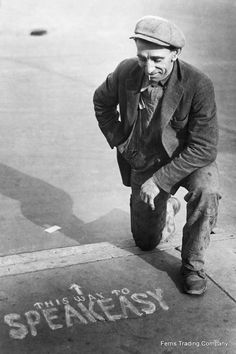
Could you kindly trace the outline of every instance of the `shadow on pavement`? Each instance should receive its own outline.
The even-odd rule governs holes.
[[[26,218],[35,224],[44,228],[48,226],[58,225],[62,227],[62,232],[69,237],[76,238],[83,221],[77,218],[73,213],[73,202],[71,197],[66,192],[47,183],[37,178],[30,176],[3,164],[0,164],[0,193],[8,197],[19,201],[22,214]]]
[[[106,215],[90,223],[86,224],[73,214],[73,203],[72,199],[66,192],[47,183],[37,178],[29,176],[6,165],[0,164],[0,193],[8,197],[19,201],[22,215],[36,225],[42,227],[58,225],[62,228],[60,231],[67,236],[76,240],[81,244],[97,243],[106,241],[120,248],[128,250],[131,253],[142,258],[146,262],[156,269],[166,272],[176,286],[180,291],[180,279],[179,274],[180,260],[172,255],[164,251],[156,250],[149,252],[142,252],[135,246],[130,231],[129,218],[129,214],[119,209],[114,209]]]
[[[169,252],[171,248],[170,244],[165,243],[164,248],[166,247],[169,249],[163,250],[161,245],[159,250],[157,247],[155,250],[147,252],[142,251],[137,247],[135,246],[130,229],[130,218],[128,213],[118,209],[113,209],[111,212],[89,224],[85,224],[81,227],[90,238],[80,240],[81,243],[108,242],[120,248],[128,251],[134,255],[140,258],[151,266],[161,271],[166,272],[168,276],[172,281],[177,289],[182,293],[182,285],[180,273],[181,262],[179,258],[176,257]]]
[[[180,293],[183,293],[182,280],[182,278],[180,274],[181,260],[173,255],[169,253],[166,251],[161,251],[157,249],[155,251],[143,255],[139,255],[145,262],[150,264],[153,267],[160,271],[162,271],[166,273]]]

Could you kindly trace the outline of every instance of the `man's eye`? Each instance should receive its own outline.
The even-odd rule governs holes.
[[[146,62],[148,60],[144,57],[142,57],[138,56],[138,59],[142,62]]]
[[[161,61],[161,59],[154,59],[155,64],[156,63],[160,63]]]

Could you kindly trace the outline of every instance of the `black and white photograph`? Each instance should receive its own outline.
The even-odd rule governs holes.
[[[236,0],[0,0],[0,259],[0,354],[236,354],[236,91]]]

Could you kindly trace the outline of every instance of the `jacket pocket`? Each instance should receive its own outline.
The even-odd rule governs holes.
[[[188,121],[188,115],[184,116],[186,117],[173,116],[171,120],[170,119],[170,123],[171,127],[175,130],[179,130],[182,129],[187,125]]]

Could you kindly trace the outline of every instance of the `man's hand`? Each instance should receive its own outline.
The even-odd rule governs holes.
[[[142,184],[140,194],[141,200],[146,203],[149,204],[152,210],[155,210],[154,200],[157,195],[158,195],[160,191],[158,187],[155,183],[152,177]]]

